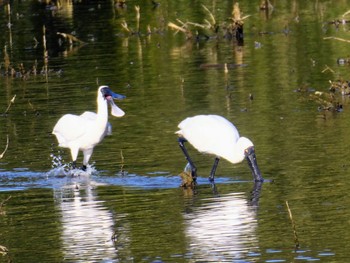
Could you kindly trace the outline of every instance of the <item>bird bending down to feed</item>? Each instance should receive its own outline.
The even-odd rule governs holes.
[[[221,157],[234,164],[242,162],[246,158],[251,169],[255,181],[261,182],[264,180],[260,172],[257,162],[253,143],[248,138],[240,137],[239,132],[233,124],[223,117],[216,115],[197,115],[197,116],[186,118],[177,126],[181,129],[175,133],[179,135],[178,143],[191,167],[192,178],[195,180],[197,176],[197,170],[185,147],[184,142],[188,141],[195,148],[200,152],[205,153],[212,154],[216,156],[209,178],[210,181],[214,181],[215,172]]]
[[[108,102],[111,106],[111,114],[117,117],[121,117],[125,115],[124,111],[119,108],[114,102],[113,99],[123,99],[126,97],[115,93],[107,86],[99,86],[97,94],[97,113],[87,111],[80,115],[67,114],[61,117],[56,124],[52,132],[57,138],[60,147],[69,148],[71,152],[72,162],[73,169],[76,167],[76,162],[79,150],[83,151],[84,156],[82,169],[85,170],[91,156],[96,145],[101,142],[103,138],[111,133],[111,126],[108,122]]]

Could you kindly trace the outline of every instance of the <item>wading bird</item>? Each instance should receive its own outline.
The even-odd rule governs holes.
[[[125,113],[114,103],[113,99],[122,99],[126,97],[112,92],[108,86],[99,86],[97,94],[97,113],[87,111],[80,115],[67,114],[61,117],[56,124],[52,132],[57,138],[60,147],[69,148],[70,150],[73,163],[72,164],[74,169],[76,166],[76,162],[79,150],[83,151],[84,156],[82,169],[85,170],[91,156],[94,148],[106,135],[111,133],[111,126],[108,122],[108,108],[107,101],[111,106],[111,115],[118,117],[122,117]]]
[[[215,172],[221,157],[234,164],[242,162],[246,158],[251,169],[254,180],[262,182],[264,180],[258,167],[253,143],[248,138],[240,137],[239,132],[233,124],[223,117],[216,115],[197,115],[197,116],[186,118],[177,126],[181,129],[175,133],[179,135],[178,143],[190,165],[193,179],[196,180],[197,174],[197,169],[190,157],[185,147],[184,142],[188,141],[195,148],[200,152],[215,155],[215,160],[209,178],[210,181],[214,181]]]

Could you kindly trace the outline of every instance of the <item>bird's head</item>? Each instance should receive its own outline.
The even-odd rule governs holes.
[[[114,99],[122,99],[126,98],[126,96],[115,93],[107,86],[100,86],[99,89],[99,94],[101,94],[104,99],[111,105],[111,113],[112,115],[117,117],[121,117],[125,115],[125,112],[118,107],[114,102]]]
[[[248,162],[248,164],[251,170],[255,181],[257,181],[261,182],[264,180],[262,176],[259,168],[257,163],[254,145],[253,144],[250,140],[244,137],[242,137],[239,139],[243,141],[240,143],[242,143],[244,151],[244,155]]]

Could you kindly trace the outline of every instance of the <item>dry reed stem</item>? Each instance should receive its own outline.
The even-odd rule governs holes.
[[[140,7],[136,5],[135,4],[135,8],[134,6],[136,13],[136,23],[137,21],[136,29],[137,31],[135,32],[139,33],[140,31],[139,32],[140,28],[139,30],[140,24]]]
[[[208,12],[210,17],[212,21],[211,23],[209,22],[212,26],[213,28],[215,24],[216,26],[216,21],[214,16],[206,6],[202,4],[202,7]]]
[[[16,96],[17,95],[14,95],[9,104],[7,108],[4,113],[5,114],[7,114],[9,110],[12,105],[13,104],[14,104]]]
[[[44,24],[43,29],[43,48],[44,46],[43,54],[44,66],[44,70],[46,81],[47,83],[48,81],[48,53],[46,43],[46,29]]]
[[[343,17],[349,14],[350,12],[350,10],[349,10],[343,14],[342,17]]]
[[[207,26],[193,22],[188,22],[185,24],[196,26],[194,27],[207,28]]]
[[[123,21],[121,24],[121,25],[123,28],[125,30],[130,33],[131,33],[131,30],[129,29],[127,24],[126,21]]]
[[[0,159],[2,159],[8,148],[9,144],[9,137],[7,134],[7,142],[4,150],[0,155]]]
[[[5,72],[9,72],[8,71],[10,67],[10,59],[7,51],[7,47],[5,44],[4,49],[4,62]]]
[[[292,213],[289,206],[288,201],[286,201],[286,205],[288,210],[290,221],[291,219],[293,229],[294,237],[295,246],[298,247],[299,247],[300,243],[299,245],[298,235],[297,235],[295,223],[293,219]]]

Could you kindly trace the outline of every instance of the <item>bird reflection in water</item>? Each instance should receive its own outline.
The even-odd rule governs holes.
[[[247,198],[245,193],[232,193],[214,197],[204,200],[204,204],[200,206],[191,207],[184,216],[186,228],[184,231],[189,239],[188,246],[192,259],[207,262],[216,262],[238,260],[242,260],[246,259],[248,254],[259,252],[259,245],[258,238],[256,233],[258,224],[257,219],[257,211],[262,182],[255,182],[251,194],[251,198]]]
[[[64,258],[70,262],[100,262],[103,260],[111,260],[116,259],[117,255],[116,249],[111,238],[113,234],[113,217],[111,212],[107,210],[95,196],[94,191],[89,184],[85,189],[81,190],[77,186],[59,189],[55,194],[62,214],[61,222],[62,224],[62,238],[64,254]]]

